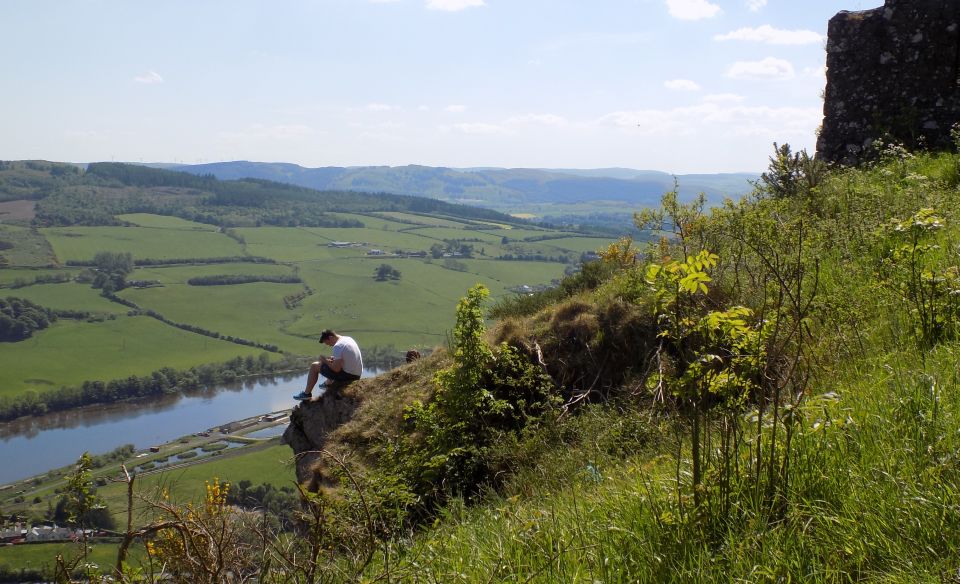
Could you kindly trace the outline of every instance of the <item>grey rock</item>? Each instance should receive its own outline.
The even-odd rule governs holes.
[[[352,418],[360,402],[350,391],[326,391],[315,401],[303,401],[291,412],[289,425],[282,435],[282,442],[290,446],[295,455],[297,480],[301,483],[308,483],[312,478],[311,469],[322,455],[320,451],[324,448],[327,436]]]

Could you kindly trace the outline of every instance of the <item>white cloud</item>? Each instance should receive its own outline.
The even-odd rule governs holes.
[[[659,110],[618,111],[605,115],[592,124],[599,127],[613,127],[627,133],[635,133],[645,136],[690,136],[707,131],[722,131],[727,134],[741,136],[769,136],[771,140],[776,139],[782,140],[784,136],[810,136],[822,119],[822,112],[819,108],[775,107],[760,106],[752,107],[715,103],[705,103],[693,106]]]
[[[380,103],[372,103],[368,104],[361,109],[365,111],[376,112],[382,112],[397,111],[401,108],[392,105]]]
[[[784,80],[793,78],[795,75],[794,67],[791,63],[785,60],[772,57],[768,57],[760,61],[739,61],[730,66],[727,72],[727,76],[734,79],[755,80]]]
[[[360,133],[358,136],[359,139],[385,143],[397,143],[402,141],[404,137],[387,132],[366,131]]]
[[[652,38],[650,34],[645,32],[615,33],[604,33],[591,32],[571,34],[550,39],[537,47],[537,51],[550,53],[575,48],[587,47],[594,48],[599,46],[620,47],[629,46],[649,42]]]
[[[484,0],[426,0],[426,7],[431,10],[447,11],[451,12],[464,10],[468,8],[485,6]]]
[[[749,10],[753,12],[756,12],[763,8],[767,5],[767,0],[747,0],[746,4]]]
[[[219,135],[226,140],[287,140],[299,138],[314,134],[313,129],[305,125],[286,125],[282,124],[276,125],[272,125],[254,124],[243,130],[228,132],[223,132]]]
[[[689,91],[693,92],[698,91],[702,88],[697,83],[691,80],[683,79],[674,79],[663,82],[665,88],[677,91]]]
[[[822,65],[817,67],[805,67],[802,71],[803,75],[819,79],[825,80],[826,74],[826,67]]]
[[[510,133],[508,129],[500,125],[484,123],[460,123],[450,126],[449,128],[465,134],[478,135],[501,135]]]
[[[369,123],[358,123],[354,122],[349,124],[349,127],[363,130],[390,131],[400,130],[407,127],[406,123],[403,122],[388,121],[371,124]]]
[[[567,119],[553,114],[527,114],[510,117],[504,123],[510,125],[530,125],[532,124],[548,126],[565,126],[569,123]]]
[[[714,40],[721,41],[733,40],[758,42],[775,45],[793,45],[816,44],[823,42],[823,37],[817,32],[806,30],[790,30],[778,29],[768,25],[764,25],[754,28],[747,27],[738,29],[729,33],[714,36]]]
[[[108,136],[100,131],[94,130],[65,130],[63,135],[67,138],[72,139],[80,139],[88,141],[93,140],[100,141],[105,140]]]
[[[134,81],[138,83],[145,84],[159,84],[164,82],[164,81],[161,75],[154,71],[149,71],[141,75],[134,77]]]
[[[460,104],[452,104],[445,107],[445,112],[456,113],[461,113],[467,111],[467,106]]]
[[[737,94],[727,93],[720,94],[711,94],[703,97],[703,101],[709,103],[740,103],[746,99],[742,96]]]
[[[720,6],[712,3],[707,0],[666,0],[669,14],[675,18],[683,20],[696,20],[713,17],[717,15],[721,12]]]

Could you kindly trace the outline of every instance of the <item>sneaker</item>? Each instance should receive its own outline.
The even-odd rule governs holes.
[[[308,393],[304,392],[300,392],[300,393],[293,396],[294,399],[299,400],[307,400],[307,401],[312,399],[312,395]]]

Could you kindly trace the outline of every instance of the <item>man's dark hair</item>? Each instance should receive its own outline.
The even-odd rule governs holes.
[[[324,342],[329,338],[335,336],[339,336],[336,332],[330,329],[326,329],[321,332],[319,340],[320,342]]]

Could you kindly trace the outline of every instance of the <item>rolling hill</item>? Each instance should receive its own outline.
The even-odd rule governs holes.
[[[317,189],[381,192],[421,196],[448,201],[472,204],[500,210],[515,210],[529,204],[571,204],[595,201],[615,201],[641,207],[656,205],[663,192],[674,187],[674,175],[665,172],[617,168],[584,170],[570,169],[554,169],[450,168],[413,165],[397,167],[379,166],[307,168],[293,164],[235,161],[194,165],[163,165],[167,168],[194,174],[209,174],[223,180],[254,178],[286,183]],[[681,198],[689,198],[700,192],[707,195],[708,200],[718,201],[726,196],[734,198],[752,190],[751,181],[759,179],[757,173],[676,175]]]

